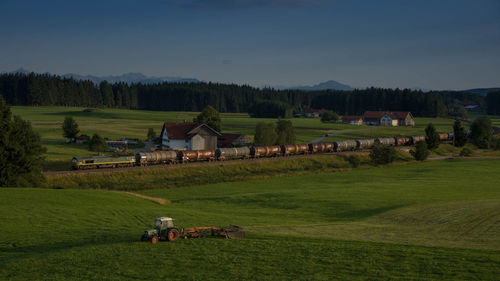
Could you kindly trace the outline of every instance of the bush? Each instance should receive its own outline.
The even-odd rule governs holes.
[[[492,124],[490,119],[486,116],[482,116],[474,120],[471,126],[471,142],[480,148],[488,148],[490,144],[492,133]]]
[[[430,151],[428,150],[426,142],[422,141],[420,141],[416,143],[416,144],[414,156],[415,159],[419,161],[423,161],[427,159],[430,153]]]
[[[369,156],[371,160],[374,165],[380,165],[392,163],[397,158],[397,154],[395,149],[393,148],[395,147],[385,146],[383,145],[379,142],[377,140]]]
[[[94,134],[90,140],[89,143],[89,150],[91,151],[102,152],[106,150],[107,148],[107,144],[105,140],[99,135],[98,134]]]
[[[254,144],[257,145],[265,146],[270,145],[274,145],[277,139],[277,135],[276,133],[274,124],[272,123],[259,122],[256,127],[256,132],[254,138]]]
[[[295,138],[296,138],[294,129],[291,121],[289,120],[278,120],[277,125],[275,130],[277,135],[276,144],[279,145],[295,144]]]
[[[493,139],[492,144],[492,148],[495,150],[500,150],[500,138],[495,138],[497,139]]]
[[[340,118],[337,113],[336,113],[332,111],[325,111],[321,116],[321,122],[326,123],[331,122],[335,122],[339,120]]]
[[[427,148],[430,149],[434,149],[439,147],[440,141],[439,136],[433,124],[431,123],[429,123],[425,130],[426,135],[425,140],[427,144]]]
[[[346,159],[350,164],[353,168],[356,168],[360,166],[361,162],[361,160],[359,156],[357,155],[352,155],[346,158],[348,159]]]
[[[462,149],[460,153],[460,156],[465,157],[471,156],[473,152],[472,150],[466,147]]]

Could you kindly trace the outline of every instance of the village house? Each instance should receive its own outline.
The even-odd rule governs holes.
[[[378,111],[366,111],[363,116],[363,124],[367,125],[386,126],[414,126],[415,124],[414,118],[410,112],[400,112]]]
[[[235,147],[248,146],[250,143],[250,138],[242,134],[225,133],[221,133],[221,134],[218,138],[218,147],[227,148],[231,147]]]
[[[320,115],[327,111],[323,109],[320,110],[314,109],[308,109],[305,114],[306,117],[311,118],[316,118],[322,116]]]
[[[162,140],[162,145],[170,149],[181,150],[203,150],[208,149],[212,150],[217,148],[217,139],[221,134],[205,124],[202,124],[190,122],[177,123],[171,122],[165,122],[160,135]]]
[[[82,134],[84,135],[82,135],[75,137],[75,141],[77,144],[81,144],[88,143],[90,139],[88,135]]]
[[[342,123],[346,124],[357,125],[362,125],[363,123],[363,117],[361,116],[342,116]]]

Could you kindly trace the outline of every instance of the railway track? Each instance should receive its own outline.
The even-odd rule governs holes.
[[[117,168],[101,168],[82,170],[54,171],[50,171],[44,172],[44,175],[49,177],[54,176],[88,174],[104,174],[121,172],[149,170],[148,171],[154,170],[173,169],[171,168],[186,167],[208,166],[221,165],[236,165],[245,162],[254,162],[275,161],[289,159],[312,158],[329,157],[337,155],[362,154],[366,154],[370,152],[370,150],[359,150],[355,151],[333,152],[326,153],[310,154],[271,157],[261,158],[254,158],[230,160],[218,161],[211,161],[180,163],[144,166],[123,167]],[[395,148],[407,151],[412,147],[410,146],[401,146]]]

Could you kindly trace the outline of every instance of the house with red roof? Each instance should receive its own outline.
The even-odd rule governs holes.
[[[315,109],[309,109],[305,111],[305,116],[311,118],[319,117],[327,110],[323,109],[319,109],[321,110]]]
[[[363,116],[363,122],[365,125],[388,126],[414,126],[415,122],[411,112],[403,111],[392,112],[390,111],[366,111]]]
[[[363,117],[361,116],[342,116],[342,123],[346,124],[357,125],[362,125],[363,123]]]
[[[174,122],[165,122],[160,135],[162,140],[162,145],[170,149],[181,150],[204,150],[208,149],[213,150],[217,148],[217,140],[221,135],[221,134],[205,124],[202,124],[190,122],[184,122],[180,123]]]

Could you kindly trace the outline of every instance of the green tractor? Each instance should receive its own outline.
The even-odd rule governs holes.
[[[160,217],[155,219],[155,227],[152,229],[145,230],[145,232],[141,238],[142,241],[150,241],[153,243],[157,243],[159,240],[174,241],[178,239],[180,235],[179,229],[174,226],[173,222],[173,218],[167,217]]]
[[[155,228],[146,230],[141,237],[141,241],[149,241],[156,244],[159,240],[166,241],[174,241],[181,237],[186,239],[189,238],[204,238],[209,236],[214,237],[218,237],[230,239],[237,239],[245,237],[245,233],[241,227],[233,225],[226,227],[215,227],[211,226],[207,227],[180,228],[175,227],[173,223],[173,218],[167,217],[160,217],[155,219]]]

